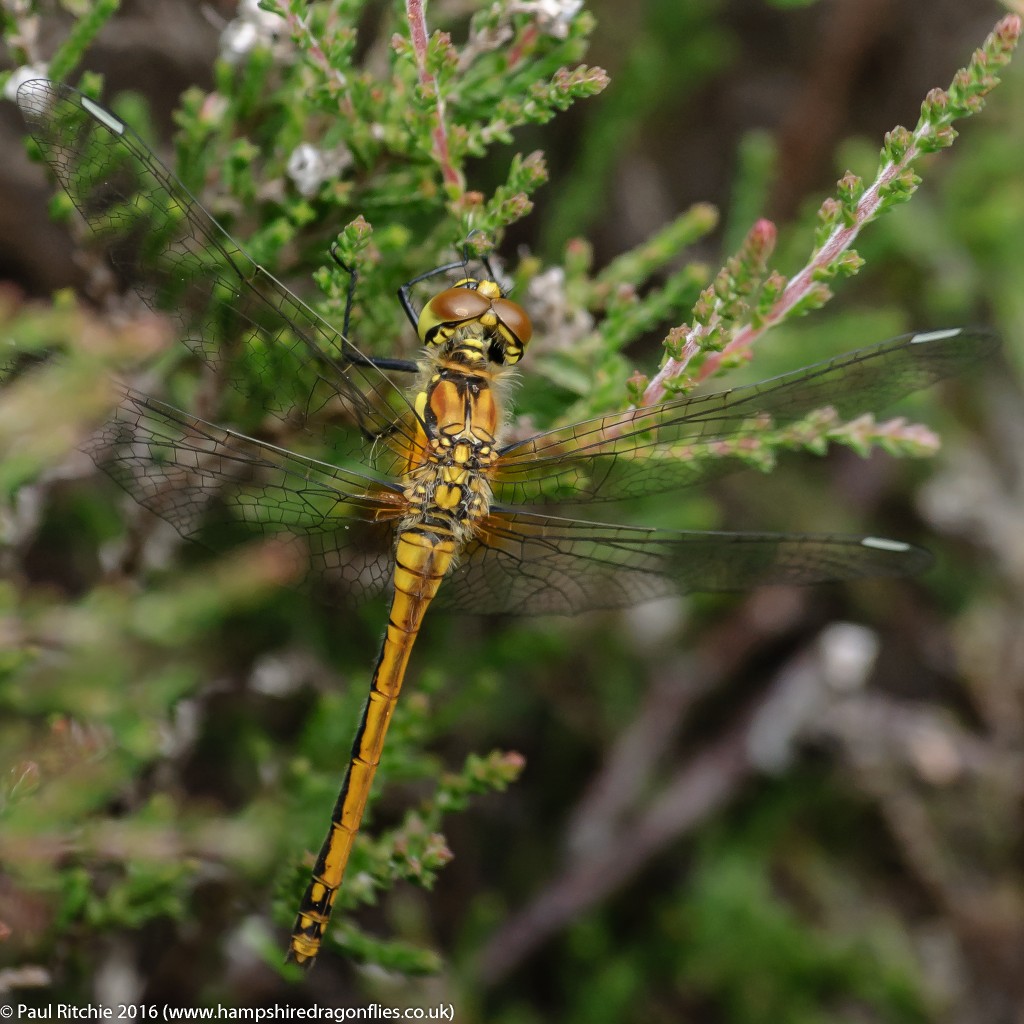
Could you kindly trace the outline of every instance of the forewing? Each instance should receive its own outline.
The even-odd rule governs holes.
[[[307,426],[313,417],[321,421],[325,439],[340,461],[362,453],[368,435],[382,440],[375,448],[377,468],[389,474],[417,443],[416,419],[401,390],[341,335],[245,253],[128,126],[87,97],[63,85],[39,79],[23,84],[17,98],[32,135],[59,181],[96,236],[107,247],[113,265],[151,308],[161,310],[180,324],[182,342],[242,394],[252,406],[294,425]],[[138,280],[139,267],[144,267],[146,282]]]
[[[892,577],[916,573],[927,566],[932,558],[926,551],[895,541],[868,537],[671,531],[594,523],[499,509],[486,517],[457,567],[444,582],[436,600],[438,605],[483,613],[570,614],[593,609],[629,607],[659,597],[687,592],[740,590],[766,584],[802,585],[871,577]]]
[[[959,329],[904,336],[749,386],[708,395],[679,398],[656,406],[588,419],[511,444],[503,450],[492,479],[496,499],[509,505],[627,499],[691,485],[753,463],[758,431],[794,424],[818,410],[831,409],[843,420],[883,408],[917,390],[967,370],[998,347],[996,337],[985,332]]]
[[[310,585],[325,588],[332,601],[355,602],[381,594],[389,581],[394,528],[407,506],[401,494],[383,481],[357,471],[327,465],[206,422],[128,387],[114,416],[85,447],[96,462],[138,502],[172,524],[183,537],[216,547],[255,536],[294,535],[308,552]]]

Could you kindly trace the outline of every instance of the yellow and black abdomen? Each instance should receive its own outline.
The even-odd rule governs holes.
[[[423,440],[409,454],[414,461],[404,479],[408,511],[397,533],[391,609],[387,629],[334,813],[293,928],[289,956],[307,967],[315,960],[344,874],[384,746],[385,736],[399,695],[411,651],[426,610],[474,529],[474,524],[489,512],[490,489],[485,472],[495,463],[500,410],[491,386],[492,375],[482,368],[470,369],[480,347],[476,338],[461,338],[455,349],[461,359],[435,360],[428,380],[413,402]]]

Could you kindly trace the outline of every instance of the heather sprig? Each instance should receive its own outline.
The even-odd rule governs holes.
[[[7,23],[4,32],[4,39],[19,66],[31,68],[34,73],[28,77],[44,75],[60,80],[68,76],[80,62],[98,33],[120,7],[120,0],[98,0],[94,3],[81,6],[80,16],[73,24],[67,36],[58,48],[48,59],[44,59],[44,49],[41,35],[42,19],[36,4],[23,0],[3,0],[1,7]],[[3,76],[19,83],[24,77],[15,72]],[[7,86],[5,92],[6,97],[13,100],[16,91]]]
[[[580,99],[596,95],[608,82],[604,71],[580,63],[594,21],[575,0],[503,0],[449,25],[428,23],[422,0],[409,0],[377,19],[360,18],[368,0],[348,0],[343,4],[310,4],[302,0],[241,3],[236,18],[223,29],[213,92],[187,91],[177,114],[177,170],[185,182],[229,229],[237,230],[260,261],[273,270],[296,271],[297,255],[309,270],[324,262],[333,232],[361,217],[375,237],[361,248],[360,321],[371,329],[355,341],[372,350],[377,342],[391,351],[403,330],[400,310],[391,300],[395,287],[431,266],[449,261],[475,231],[489,236],[489,248],[499,248],[505,228],[532,212],[532,195],[548,178],[541,152],[513,153],[504,182],[485,194],[467,179],[467,160],[484,157],[492,147],[511,142],[516,127],[548,121]],[[88,42],[117,7],[111,0],[93,6],[49,65],[39,44],[38,18],[18,0],[8,0],[11,38],[28,77],[46,76],[74,81],[74,69]],[[126,106],[85,80],[78,83],[98,98],[126,110]],[[124,118],[144,132],[137,105]],[[244,213],[259,215],[258,242]],[[327,290],[344,292],[344,280]]]
[[[997,71],[1008,63],[1021,33],[1021,17],[1009,14],[1001,20],[965,68],[957,72],[948,90],[934,89],[926,97],[913,132],[898,126],[886,135],[876,176],[869,186],[849,171],[839,180],[836,195],[825,200],[819,211],[814,247],[805,266],[789,278],[776,271],[763,273],[775,241],[774,225],[760,220],[751,230],[741,248],[697,302],[690,326],[672,331],[666,340],[668,358],[643,392],[641,404],[653,404],[677,390],[680,379],[691,386],[732,365],[749,359],[754,342],[773,326],[822,306],[832,297],[829,281],[855,274],[864,262],[852,246],[861,229],[875,218],[909,199],[921,181],[913,167],[921,156],[951,145],[956,135],[952,122],[980,111],[987,93],[998,83]]]
[[[708,203],[698,203],[673,220],[635,248],[617,257],[598,273],[595,279],[595,300],[599,301],[607,294],[625,285],[635,285],[644,282],[674,259],[678,254],[708,235],[718,224],[718,211]]]

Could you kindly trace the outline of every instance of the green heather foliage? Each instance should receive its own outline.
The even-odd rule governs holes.
[[[812,328],[838,351],[926,324],[992,319],[1010,337],[1024,332],[1024,203],[1019,196],[1020,76],[956,155],[932,155],[954,142],[953,123],[976,113],[1008,62],[1021,25],[1007,16],[945,88],[929,91],[913,129],[893,128],[882,141],[847,140],[836,191],[792,225],[758,219],[776,163],[772,140],[756,131],[740,140],[724,237],[735,243],[714,269],[719,211],[700,202],[601,267],[584,235],[599,223],[618,155],[673,96],[696,96],[733,67],[738,43],[715,3],[652,1],[610,94],[606,72],[584,63],[596,16],[569,3],[265,0],[265,17],[223,46],[208,89],[188,88],[175,111],[172,168],[251,255],[337,324],[350,279],[328,256],[331,245],[359,275],[352,339],[369,354],[409,356],[416,342],[393,295],[398,285],[470,248],[493,253],[535,320],[535,344],[516,410],[532,428],[668,398],[757,358],[758,377],[822,357],[807,341]],[[278,1001],[296,975],[281,964],[281,945],[335,796],[383,622],[381,606],[343,614],[322,610],[295,585],[303,572],[283,546],[259,543],[216,557],[178,545],[73,454],[115,401],[107,379],[143,369],[184,405],[210,399],[161,323],[150,317],[99,318],[66,293],[45,309],[1,289],[0,308],[8,379],[0,396],[0,932],[0,968],[42,967],[45,998],[98,999],[97,972],[125,960],[139,973],[138,997],[236,1005],[260,985]],[[696,844],[675,844],[656,881],[593,903],[539,953],[543,969],[527,991],[479,968],[495,932],[558,872],[567,788],[582,788],[669,658],[576,623],[478,623],[433,616],[418,647],[325,948],[367,966],[358,979],[322,963],[320,999],[424,1005],[455,1001],[455,1019],[505,1024],[690,1020],[739,1024],[911,1023],[947,1020],[882,889],[892,865],[879,852],[843,848],[847,814],[867,833],[879,823],[857,803],[878,792],[785,772],[719,819]],[[76,86],[112,108],[163,153],[147,103],[136,93],[110,94],[100,74],[80,70],[118,3],[79,4],[54,54],[32,4],[4,3],[5,41],[14,61]],[[746,461],[767,471],[782,451],[931,454],[935,437],[903,420],[840,422],[826,415],[753,434]],[[572,175],[549,184],[541,131],[552,120],[580,131]],[[653,505],[673,526],[716,527],[723,520],[711,504]],[[938,585],[945,608],[966,608],[970,586],[947,573]],[[860,610],[870,622],[897,616],[897,598]],[[853,300],[829,319],[818,310],[846,289]],[[773,0],[779,17],[796,16],[807,0]],[[710,722],[747,709],[744,687],[736,707],[709,709]],[[799,489],[784,501],[813,520]],[[763,507],[779,493],[757,476]],[[530,229],[534,249],[504,242]],[[654,777],[638,785],[642,797],[660,795]],[[697,610],[700,625],[713,622],[714,602]],[[151,969],[170,948],[165,978]],[[531,805],[519,786],[541,791]]]

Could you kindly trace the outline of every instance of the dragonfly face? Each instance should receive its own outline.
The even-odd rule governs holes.
[[[38,79],[22,86],[17,99],[43,155],[91,228],[101,239],[159,237],[146,268],[153,286],[139,285],[142,298],[178,322],[183,344],[263,414],[319,437],[327,453],[321,462],[198,418],[126,385],[116,415],[86,446],[98,464],[144,505],[171,522],[185,538],[201,539],[210,521],[258,535],[293,534],[307,546],[311,578],[326,585],[333,599],[350,602],[390,593],[390,618],[339,800],[293,929],[289,955],[302,964],[314,961],[344,872],[416,636],[428,604],[483,613],[560,614],[627,606],[672,593],[907,574],[925,567],[928,553],[895,540],[849,536],[675,531],[604,523],[574,513],[594,502],[635,498],[691,485],[743,466],[752,423],[784,429],[827,407],[842,420],[852,418],[972,366],[997,345],[988,334],[958,330],[909,335],[751,386],[586,419],[509,443],[503,442],[502,382],[521,358],[533,332],[527,315],[492,279],[467,276],[437,294],[415,315],[404,288],[400,296],[425,348],[419,363],[369,358],[248,256],[122,121],[79,92]],[[317,418],[341,410],[326,427]]]
[[[482,343],[486,338],[486,346],[481,345],[481,352],[488,361],[496,365],[512,365],[520,360],[532,335],[532,326],[526,312],[517,304],[505,298],[499,285],[493,281],[467,278],[430,299],[424,306],[417,323],[417,332],[421,341],[430,349],[444,350],[454,336],[470,327],[476,326]]]

